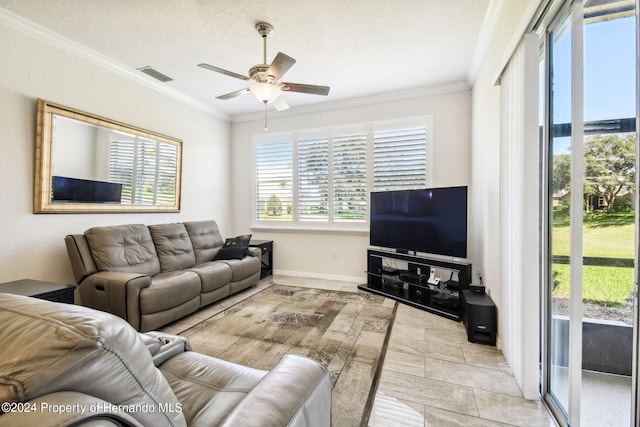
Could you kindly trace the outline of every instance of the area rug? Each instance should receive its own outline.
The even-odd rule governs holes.
[[[188,338],[194,350],[208,355],[260,369],[271,370],[284,354],[304,355],[315,359],[327,367],[331,374],[332,394],[332,425],[338,427],[367,426],[397,305],[398,304],[379,295],[288,286],[275,284],[264,290],[180,333]]]

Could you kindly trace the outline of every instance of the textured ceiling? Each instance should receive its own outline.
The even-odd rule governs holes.
[[[275,26],[274,34],[268,38],[267,63],[281,50],[298,61],[286,74],[285,81],[331,86],[331,91],[328,97],[288,92],[283,96],[291,107],[316,103],[371,96],[462,81],[466,81],[481,34],[481,28],[491,0],[330,0],[316,1],[294,0],[107,0],[96,1],[75,0],[0,0],[0,7],[95,51],[132,70],[149,65],[174,79],[166,85],[192,98],[232,115],[261,111],[262,106],[251,94],[225,101],[215,100],[216,96],[247,87],[247,82],[196,67],[198,63],[205,62],[246,76],[251,66],[262,62],[262,40],[254,28],[256,22],[265,21]]]

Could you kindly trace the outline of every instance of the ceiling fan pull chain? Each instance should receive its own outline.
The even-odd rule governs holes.
[[[267,117],[268,113],[267,106],[267,101],[264,101],[265,112],[264,127],[264,131],[267,131],[268,128],[267,123]]]

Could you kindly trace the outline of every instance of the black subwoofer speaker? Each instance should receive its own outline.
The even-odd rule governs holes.
[[[476,343],[482,343],[491,345],[495,345],[496,341],[497,327],[497,318],[496,307],[490,296],[484,293],[480,294],[469,290],[462,291],[463,299],[463,320],[467,333],[468,341]]]

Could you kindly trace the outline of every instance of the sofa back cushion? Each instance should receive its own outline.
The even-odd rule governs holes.
[[[196,259],[196,263],[200,263],[213,260],[217,253],[224,243],[223,239],[216,222],[213,220],[201,221],[185,222],[184,225],[192,243]]]
[[[150,225],[149,229],[156,248],[156,252],[160,262],[161,270],[165,272],[183,269],[191,267],[195,265],[196,259],[191,241],[183,223],[174,223],[172,224]]]
[[[84,232],[97,268],[101,271],[117,271],[155,275],[161,271],[160,264],[150,232],[146,225],[138,224],[112,226],[91,228]]]
[[[16,295],[0,294],[0,370],[2,377],[0,384],[0,402],[25,402],[40,396],[45,396],[58,391],[74,391],[91,395],[123,408],[133,408],[126,411],[144,426],[170,425],[183,427],[186,423],[183,414],[175,409],[181,407],[166,379],[154,365],[151,354],[138,334],[126,321],[108,313],[94,310],[81,306],[57,303]]]

